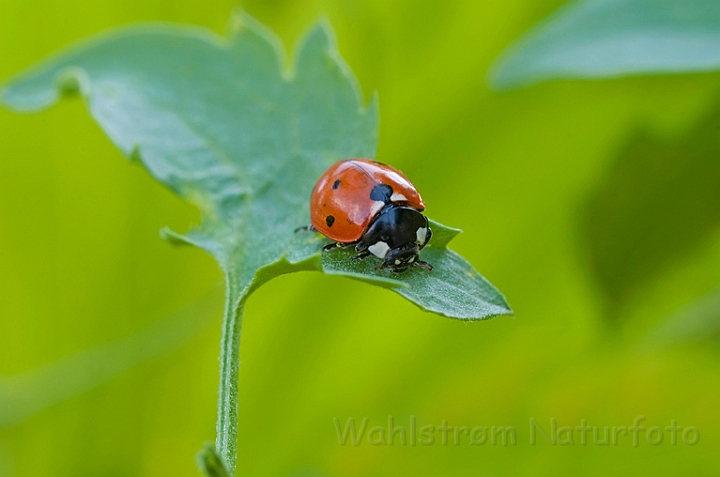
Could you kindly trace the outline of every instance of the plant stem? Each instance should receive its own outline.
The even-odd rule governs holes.
[[[228,474],[232,476],[235,472],[237,449],[238,388],[239,366],[239,356],[243,307],[236,288],[236,280],[232,273],[227,273],[227,292],[223,322],[220,359],[220,379],[218,401],[218,414],[215,450],[225,464]]]

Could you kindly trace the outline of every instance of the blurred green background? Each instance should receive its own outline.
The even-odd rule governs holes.
[[[517,317],[468,324],[425,313],[393,293],[358,282],[308,273],[284,276],[259,289],[247,305],[241,353],[238,476],[297,476],[660,475],[716,475],[720,428],[719,324],[720,318],[720,74],[641,77],[601,82],[558,81],[498,95],[485,86],[486,71],[505,46],[563,2],[534,0],[426,2],[422,1],[242,1],[240,5],[279,34],[289,49],[318,17],[326,14],[336,31],[341,52],[357,76],[366,96],[379,91],[381,118],[379,158],[404,170],[423,194],[431,218],[466,230],[452,245],[506,295]],[[157,236],[162,225],[183,231],[198,222],[198,214],[116,151],[76,98],[39,115],[0,114],[0,476],[199,476],[192,460],[202,443],[214,437],[223,277],[210,256],[197,249],[171,247]],[[0,81],[80,38],[128,23],[159,20],[198,24],[222,33],[235,2],[46,0],[41,6],[17,0],[2,0],[0,19]],[[407,428],[412,415],[420,425],[514,426],[518,445],[459,445],[405,446],[339,445],[333,417],[387,427],[388,416]],[[636,449],[627,436],[612,446],[572,445],[530,444],[530,418],[549,430],[551,417],[561,426],[629,426],[639,414],[648,426],[695,426],[701,436],[697,444],[649,445],[643,434]]]

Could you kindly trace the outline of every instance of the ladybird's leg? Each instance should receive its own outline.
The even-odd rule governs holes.
[[[353,260],[361,260],[371,255],[371,254],[369,251],[365,250],[352,257]]]
[[[412,266],[417,267],[423,268],[429,271],[433,271],[433,266],[429,263],[421,260],[417,260],[412,263]]]
[[[386,254],[383,260],[380,264],[375,267],[375,270],[386,269],[390,269],[395,272],[398,272],[398,267],[395,263],[399,256],[403,248],[398,248],[389,250]]]
[[[303,226],[297,227],[294,231],[294,233],[296,233],[302,230],[303,231],[307,231],[314,232],[318,231],[311,225],[305,225]]]
[[[344,249],[355,245],[357,243],[355,242],[344,243],[342,242],[334,242],[324,246],[322,250],[327,251],[331,250],[335,248],[342,248]]]
[[[395,261],[400,259],[398,257],[401,251],[400,247],[389,251],[388,251],[382,263],[374,268],[377,270],[389,268],[395,272],[399,271],[398,268],[398,264],[395,263]]]
[[[363,253],[367,251],[368,251],[369,244],[365,241],[363,236],[355,245],[355,251],[359,253]]]
[[[390,250],[387,254],[383,262],[379,268],[389,268],[395,272],[402,272],[414,266],[414,264],[418,257],[419,247],[416,243],[410,243],[403,246]]]

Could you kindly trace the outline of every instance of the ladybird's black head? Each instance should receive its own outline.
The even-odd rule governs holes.
[[[432,267],[418,259],[419,252],[427,243],[432,235],[426,217],[414,208],[403,206],[399,206],[391,203],[385,206],[363,235],[355,247],[357,251],[365,254],[369,253],[384,260],[379,268],[389,268],[394,271],[399,272],[414,266]]]

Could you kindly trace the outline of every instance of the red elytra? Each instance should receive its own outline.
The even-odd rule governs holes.
[[[385,185],[392,188],[391,203],[406,205],[420,211],[425,210],[425,205],[417,190],[404,174],[391,166],[368,159],[357,158],[341,161],[331,166],[319,179],[312,193],[310,203],[310,213],[312,226],[328,238],[337,242],[350,243],[359,240],[377,214],[385,206],[385,202],[371,199],[371,193],[377,185]]]

